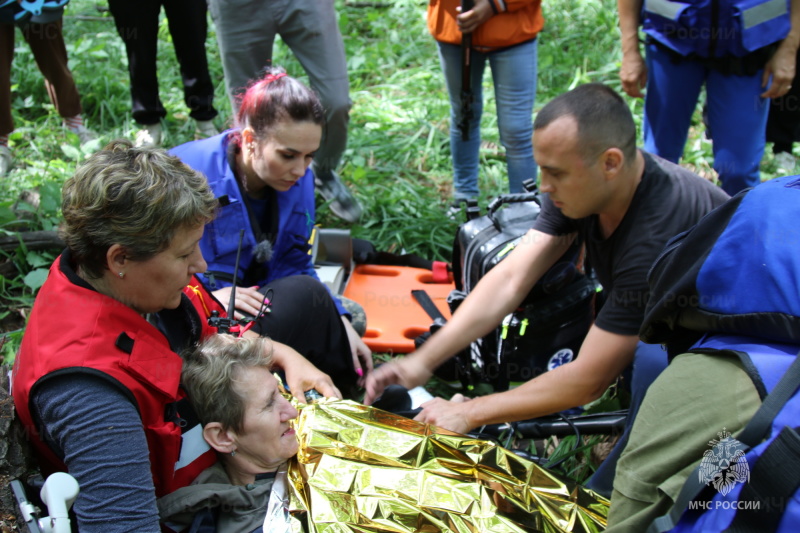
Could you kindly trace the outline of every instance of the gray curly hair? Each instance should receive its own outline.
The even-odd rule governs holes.
[[[217,202],[204,176],[161,149],[133,147],[128,140],[115,140],[88,158],[64,184],[62,192],[62,206],[63,222],[60,233],[76,262],[87,275],[95,279],[102,277],[105,267],[105,254],[113,244],[120,244],[132,260],[147,260],[167,248],[178,229],[186,225],[203,224],[214,218]]]
[[[229,335],[218,334],[210,337],[184,356],[184,363],[182,373],[182,383],[200,421],[204,425],[210,422],[219,422],[225,430],[232,429],[239,434],[242,430],[247,399],[238,391],[236,383],[249,368],[262,367],[268,369],[272,366],[272,344],[266,337],[239,338]]]

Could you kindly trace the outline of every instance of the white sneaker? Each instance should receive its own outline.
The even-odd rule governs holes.
[[[12,161],[12,156],[11,151],[9,147],[4,145],[0,145],[0,177],[7,175],[11,167]]]
[[[797,160],[793,154],[789,152],[782,151],[774,155],[774,159],[779,171],[789,173],[795,173],[797,165]]]
[[[153,147],[157,147],[161,145],[162,133],[162,128],[160,123],[154,123],[156,124],[145,125],[137,132],[135,142],[135,147],[144,147],[148,146]]]
[[[97,137],[95,133],[88,129],[82,124],[76,126],[70,127],[65,124],[65,127],[70,131],[78,136],[82,145],[96,139]]]
[[[211,120],[205,121],[200,121],[196,121],[195,139],[202,139],[211,137],[219,134],[219,131]]]

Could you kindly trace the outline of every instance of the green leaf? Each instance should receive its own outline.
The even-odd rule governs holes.
[[[10,203],[4,203],[0,205],[0,225],[15,221],[17,220],[17,216],[11,208]]]
[[[25,276],[23,281],[26,286],[33,290],[38,290],[42,286],[46,279],[48,275],[49,270],[45,268],[38,268],[31,271]]]
[[[65,144],[61,144],[60,149],[68,159],[72,160],[76,160],[76,161],[81,159],[81,150],[71,145]]]
[[[30,266],[35,268],[51,264],[53,259],[48,256],[36,251],[29,251],[25,257],[26,261]]]

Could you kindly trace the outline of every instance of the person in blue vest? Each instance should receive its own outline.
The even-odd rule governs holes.
[[[371,352],[353,328],[348,311],[317,277],[309,250],[309,240],[315,221],[314,176],[309,167],[319,147],[324,123],[324,110],[313,91],[278,67],[269,67],[262,78],[252,82],[243,95],[237,117],[237,127],[214,137],[184,144],[170,151],[186,164],[205,175],[219,203],[217,217],[208,225],[200,244],[209,269],[200,277],[226,306],[233,290],[237,316],[258,317],[252,330],[293,347],[329,375],[346,397],[353,397],[358,383],[372,368]],[[266,301],[270,312],[263,313]],[[238,257],[239,269],[234,273]],[[236,287],[232,287],[235,273]]]
[[[620,73],[623,89],[631,97],[643,97],[642,89],[646,89],[643,126],[644,149],[676,163],[681,157],[701,89],[705,86],[709,126],[713,140],[714,165],[723,189],[730,195],[760,182],[759,166],[764,152],[769,100],[787,94],[795,74],[795,59],[800,39],[800,0],[787,0],[618,0],[623,58]],[[645,58],[641,54],[638,31],[640,24],[645,34]]]
[[[800,176],[777,178],[743,192],[702,219],[694,228],[670,242],[654,265],[650,277],[651,297],[640,334],[644,342],[665,343],[672,361],[647,391],[616,470],[607,532],[642,531],[796,531],[800,518],[800,457],[796,427],[800,418],[800,361],[794,365],[800,351],[800,233],[795,222],[800,218]]]
[[[289,49],[308,77],[310,85],[318,95],[325,109],[326,118],[323,136],[312,165],[317,191],[335,216],[347,222],[357,223],[363,212],[362,206],[336,170],[346,149],[348,135],[349,113],[351,106],[347,61],[334,0],[256,0],[244,2],[240,0],[208,0],[208,6],[214,25],[227,91],[234,113],[239,109],[241,97],[244,93],[250,79],[256,76],[264,67],[272,64],[276,36]]]

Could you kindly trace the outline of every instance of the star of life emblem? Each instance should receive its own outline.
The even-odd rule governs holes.
[[[749,467],[743,450],[739,448],[740,443],[724,428],[721,432],[716,433],[719,439],[709,441],[710,450],[706,450],[701,461],[699,471],[699,480],[704,484],[712,486],[723,495],[727,495],[735,487],[736,483],[744,483],[749,481],[750,475]]]
[[[573,352],[570,348],[565,348],[557,351],[549,360],[547,366],[547,370],[549,371],[564,364],[571,362],[573,359]]]

